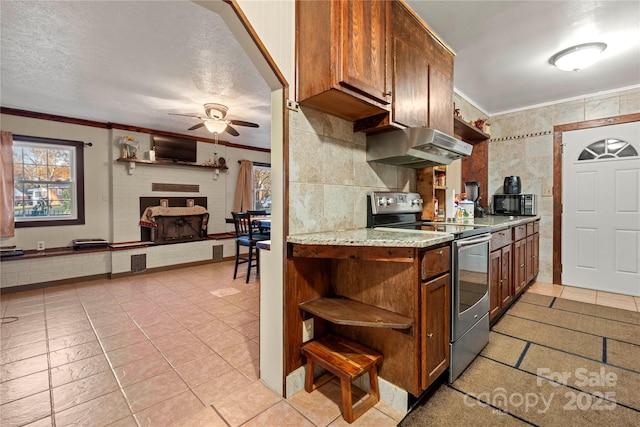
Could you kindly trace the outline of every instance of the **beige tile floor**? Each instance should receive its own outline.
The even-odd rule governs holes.
[[[246,285],[244,273],[233,281],[233,262],[225,262],[111,280],[99,280],[3,295],[0,299],[2,317],[18,316],[18,321],[1,324],[0,333],[0,426],[61,426],[66,425],[103,426],[347,426],[341,416],[339,384],[331,382],[309,394],[302,390],[287,400],[279,397],[259,381],[259,281],[253,278]],[[354,426],[396,426],[404,414],[381,402],[355,422]]]
[[[623,309],[633,311],[640,311],[640,297],[619,294],[582,288],[552,284],[540,282],[533,282],[528,289],[529,292],[589,303]]]

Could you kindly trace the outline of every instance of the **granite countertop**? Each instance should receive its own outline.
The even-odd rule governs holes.
[[[367,228],[340,231],[302,234],[291,235],[286,238],[288,243],[315,245],[361,246],[394,247],[411,247],[424,248],[453,240],[453,235],[449,233],[439,232],[419,232],[407,230],[385,231]]]
[[[469,220],[468,224],[478,225],[482,225],[490,227],[492,233],[493,232],[535,221],[540,219],[540,215],[532,216],[510,216],[492,215],[488,215],[482,218],[474,218],[473,220]]]
[[[330,232],[311,233],[290,235],[286,238],[288,243],[316,245],[361,246],[394,247],[411,247],[424,248],[453,240],[453,234],[444,232],[418,231],[398,229],[394,231],[365,228]],[[541,216],[507,216],[489,215],[482,218],[461,221],[460,224],[478,225],[487,227],[493,232],[539,220]]]

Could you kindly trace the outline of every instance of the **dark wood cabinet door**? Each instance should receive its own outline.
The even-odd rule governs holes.
[[[534,270],[533,263],[534,265],[533,254],[533,235],[526,237],[525,260],[525,268],[526,282],[527,284],[533,279],[534,275]]]
[[[388,104],[390,100],[388,84],[388,56],[390,5],[389,0],[342,0],[340,7],[341,36],[340,41],[342,50],[339,63],[338,80],[340,84],[360,92],[380,102]]]
[[[453,104],[453,81],[447,76],[431,65],[429,71],[429,103],[428,107],[429,115],[429,127],[436,129],[449,135],[454,135],[453,129],[454,125],[452,118]]]
[[[449,365],[450,306],[450,275],[446,274],[430,281],[421,284],[421,351],[421,386],[424,390],[432,383],[446,370]]]
[[[419,127],[428,126],[429,90],[429,71],[427,59],[420,50],[398,38],[393,37],[393,60],[394,64],[392,82],[393,86],[392,91],[392,122],[409,127]]]
[[[538,275],[539,271],[539,233],[536,233],[533,235],[532,246],[533,268],[533,276],[534,278]]]
[[[511,245],[501,248],[501,276],[502,280],[501,287],[501,297],[500,306],[503,307],[507,306],[511,301],[513,297],[513,291],[512,264],[513,266],[512,257],[512,252]]]
[[[501,287],[503,281],[502,276],[502,260],[501,249],[490,252],[489,290],[490,302],[490,320],[494,318],[500,311],[501,305]]]
[[[517,296],[526,284],[526,272],[525,268],[526,262],[526,239],[522,239],[515,242],[513,246],[514,253],[513,258],[513,265],[514,287],[514,297]]]

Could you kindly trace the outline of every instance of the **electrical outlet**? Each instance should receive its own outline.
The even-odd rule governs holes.
[[[314,336],[314,321],[313,323],[314,318],[308,318],[310,319],[303,320],[302,337],[302,341],[305,342],[312,340]]]
[[[38,251],[42,251],[45,250],[45,242],[43,241],[38,241],[37,244],[37,249]]]
[[[291,110],[297,112],[299,111],[299,104],[293,100],[287,99],[286,102],[286,107]]]

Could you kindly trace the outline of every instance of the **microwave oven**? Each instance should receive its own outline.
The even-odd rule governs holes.
[[[528,216],[533,216],[537,215],[536,196],[533,194],[498,194],[493,196],[493,214],[499,215]]]

